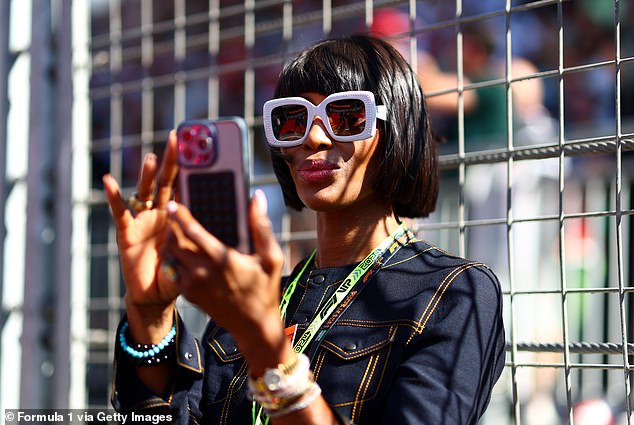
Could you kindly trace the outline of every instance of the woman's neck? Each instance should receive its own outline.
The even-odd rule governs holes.
[[[318,267],[333,267],[358,262],[365,258],[370,251],[376,247],[397,228],[399,224],[390,206],[382,203],[374,202],[366,206],[357,206],[332,212],[317,212],[317,230],[318,242],[316,263]]]

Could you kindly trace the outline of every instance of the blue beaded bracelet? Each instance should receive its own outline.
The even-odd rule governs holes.
[[[126,338],[126,335],[129,325],[127,321],[121,325],[119,336],[119,343],[124,352],[136,365],[143,365],[148,366],[160,364],[161,361],[169,359],[169,353],[165,354],[168,348],[172,346],[176,332],[176,326],[174,324],[168,333],[158,344],[144,345],[137,344],[137,349],[130,346]],[[139,348],[147,348],[143,351],[140,351]]]

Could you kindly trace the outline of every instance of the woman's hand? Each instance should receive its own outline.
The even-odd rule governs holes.
[[[171,256],[177,260],[178,282],[182,294],[191,302],[198,306],[232,334],[249,363],[252,370],[261,362],[264,367],[274,366],[291,354],[290,347],[284,336],[279,310],[280,284],[283,261],[283,254],[273,234],[271,223],[267,215],[267,201],[262,191],[257,191],[249,208],[249,219],[254,251],[253,255],[245,255],[225,245],[203,228],[186,207],[173,202],[168,205],[168,211],[175,224],[170,242],[166,246],[166,255]]]
[[[119,183],[110,175],[104,176],[103,181],[106,195],[116,227],[121,269],[126,288],[126,304],[129,316],[138,317],[139,321],[129,318],[131,329],[135,337],[152,339],[148,333],[139,329],[157,326],[157,338],[169,321],[170,328],[174,302],[179,293],[179,286],[162,275],[160,252],[166,238],[168,221],[166,207],[171,198],[178,169],[177,162],[177,148],[175,132],[171,132],[161,166],[159,171],[157,157],[153,154],[146,155],[142,164],[135,196],[139,208],[134,216],[122,198]]]

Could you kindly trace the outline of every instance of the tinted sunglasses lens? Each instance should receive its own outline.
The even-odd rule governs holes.
[[[271,111],[271,122],[274,135],[277,140],[282,142],[287,141],[295,141],[301,139],[306,133],[308,111],[303,105],[285,105],[283,106],[278,106]]]
[[[343,99],[330,102],[326,107],[326,112],[332,129],[335,135],[340,136],[350,136],[357,135],[363,132],[366,126],[366,120],[365,105],[363,101],[359,99]]]

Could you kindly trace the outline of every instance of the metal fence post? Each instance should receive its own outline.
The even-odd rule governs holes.
[[[50,406],[53,392],[50,387],[50,378],[55,371],[51,359],[54,311],[51,301],[55,296],[52,281],[54,267],[53,256],[53,244],[55,236],[53,212],[53,147],[55,132],[53,105],[53,74],[51,44],[51,29],[52,7],[50,2],[45,0],[35,0],[32,9],[32,30],[29,116],[28,130],[29,134],[27,188],[27,218],[23,315],[22,354],[20,400],[20,406],[24,408],[42,408]]]
[[[4,256],[4,247],[6,231],[5,226],[5,202],[8,195],[7,190],[6,167],[7,126],[8,108],[8,75],[10,67],[9,42],[9,32],[10,0],[0,0],[0,363],[1,365],[2,341],[2,331],[7,317],[7,313],[4,308],[3,296]],[[0,391],[0,401],[2,396]]]
[[[69,404],[71,337],[70,339],[71,317],[71,284],[72,210],[72,168],[67,165],[72,163],[72,109],[73,105],[72,56],[72,0],[64,0],[60,3],[59,18],[55,27],[56,41],[56,62],[55,66],[56,84],[55,100],[57,105],[55,112],[56,129],[55,160],[55,193],[54,204],[56,233],[55,238],[55,284],[55,323],[53,353],[54,374],[53,379],[53,406],[57,408],[68,408]]]

